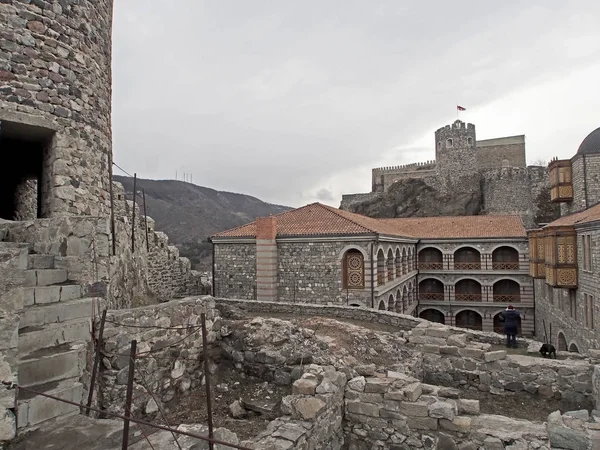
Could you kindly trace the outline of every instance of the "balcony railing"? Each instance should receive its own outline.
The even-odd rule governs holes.
[[[493,270],[518,270],[519,268],[519,262],[517,261],[515,262],[493,262],[492,265]]]
[[[394,279],[394,273],[393,269],[388,269],[387,276],[388,281],[393,281]]]
[[[455,270],[481,270],[481,262],[455,262],[454,265]]]
[[[381,285],[385,284],[386,280],[385,273],[378,273],[377,276],[377,284],[381,286]]]
[[[482,294],[478,293],[455,293],[455,300],[458,301],[464,301],[481,302],[482,300]]]
[[[443,262],[419,262],[419,269],[424,270],[442,270],[443,268]]]
[[[493,297],[493,302],[510,303],[519,303],[521,300],[521,295],[519,294],[494,294]]]
[[[421,300],[440,301],[444,301],[444,293],[442,292],[436,293],[438,292],[432,293],[426,293],[420,292],[419,295],[419,299]]]

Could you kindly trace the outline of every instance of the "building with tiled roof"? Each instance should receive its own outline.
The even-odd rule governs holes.
[[[600,348],[600,331],[598,324],[600,311],[600,127],[585,137],[573,158],[562,160],[554,159],[549,166],[549,176],[552,201],[560,204],[561,217],[540,229],[529,231],[530,273],[534,279],[536,316],[536,334],[539,339],[551,341],[558,350],[581,351]]]
[[[309,205],[216,234],[211,238],[214,246],[213,288],[215,296],[275,301],[343,304],[389,310],[422,317],[433,321],[489,331],[502,329],[499,316],[509,303],[514,303],[523,311],[522,334],[533,334],[533,294],[528,269],[527,235],[520,216],[514,215],[378,219],[355,214],[318,203]]]

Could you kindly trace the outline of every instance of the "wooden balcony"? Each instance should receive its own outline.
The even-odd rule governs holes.
[[[455,293],[455,301],[468,302],[481,302],[482,300],[482,294],[480,293]]]
[[[519,294],[493,294],[493,302],[508,303],[520,303],[521,301],[521,295]]]
[[[492,269],[495,270],[509,270],[513,271],[515,270],[519,270],[519,262],[517,261],[515,262],[492,262]]]
[[[443,262],[419,262],[419,269],[422,270],[443,270]]]
[[[454,269],[457,270],[481,270],[481,262],[477,261],[479,262],[454,262]]]
[[[444,293],[442,292],[432,292],[426,293],[420,292],[419,295],[419,300],[424,301],[444,301]]]

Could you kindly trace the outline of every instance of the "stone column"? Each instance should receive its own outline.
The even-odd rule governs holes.
[[[277,233],[276,226],[276,218],[272,216],[264,218],[257,218],[256,223],[256,272],[257,300],[262,301],[277,301],[277,248],[276,237]]]

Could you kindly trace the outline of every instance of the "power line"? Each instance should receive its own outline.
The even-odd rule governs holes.
[[[130,177],[133,177],[133,175],[132,175],[117,164],[113,161],[113,165],[123,172],[124,173]]]

